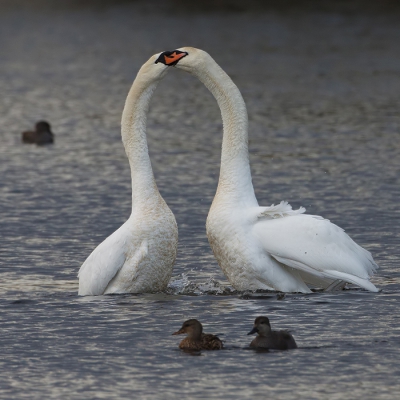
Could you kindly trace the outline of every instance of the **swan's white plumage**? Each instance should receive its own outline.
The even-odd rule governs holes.
[[[272,219],[260,219],[253,227],[252,233],[260,242],[265,250],[273,257],[280,262],[291,267],[296,268],[315,275],[333,279],[342,279],[346,276],[346,281],[351,282],[371,290],[372,286],[369,281],[369,277],[374,273],[377,267],[370,253],[358,245],[339,227],[327,220],[317,216],[299,214]]]
[[[307,210],[303,207],[301,207],[297,210],[293,210],[289,203],[285,201],[282,201],[282,202],[276,205],[272,205],[268,207],[259,207],[259,217],[263,217],[278,218],[286,216],[291,216],[301,214],[305,212]],[[320,218],[322,217],[317,217]]]
[[[88,294],[95,295],[104,293],[109,283],[119,271],[124,264],[126,259],[126,251],[124,243],[126,239],[127,230],[124,224],[116,231],[102,242],[88,257],[81,267],[78,274],[79,282],[79,290],[80,294]]]
[[[113,293],[135,293],[160,291],[166,288],[172,273],[177,251],[178,231],[175,217],[161,196],[155,183],[148,152],[146,136],[146,117],[151,97],[158,83],[165,74],[168,68],[161,63],[154,63],[159,55],[154,55],[141,68],[129,92],[123,112],[121,125],[122,139],[131,168],[132,188],[132,212],[129,218],[120,228],[107,238],[93,251],[82,265],[78,274],[79,280],[79,295],[99,295]]]
[[[340,280],[350,282],[372,291],[378,291],[369,279],[378,267],[369,252],[359,246],[340,228],[320,216],[306,215],[303,207],[296,211],[286,202],[268,207],[259,207],[252,184],[248,153],[248,123],[246,107],[239,90],[229,77],[206,52],[194,48],[186,47],[179,50],[189,52],[187,56],[180,61],[176,66],[199,78],[216,98],[222,114],[224,132],[223,136],[220,174],[217,191],[208,216],[206,225],[208,238],[218,263],[232,285],[238,290],[271,289],[287,292],[309,292],[308,283],[326,288],[338,285],[333,281]]]

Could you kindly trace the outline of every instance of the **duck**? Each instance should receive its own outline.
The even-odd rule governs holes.
[[[121,127],[122,140],[130,166],[132,187],[132,210],[128,219],[123,225],[96,247],[83,263],[78,273],[79,283],[78,296],[95,296],[109,294],[136,293],[151,293],[165,290],[171,277],[176,257],[178,238],[178,228],[174,215],[159,192],[154,177],[149,156],[146,135],[146,123],[149,104],[156,87],[168,71],[168,64],[157,62],[159,57],[169,60],[171,65],[187,54],[182,52],[173,55],[165,52],[153,55],[140,69],[129,91],[122,114]]]
[[[238,88],[224,71],[206,51],[190,47],[183,47],[176,50],[188,53],[185,57],[175,64],[175,68],[185,71],[196,77],[206,86],[216,99],[221,112],[223,123],[223,134],[220,171],[217,189],[207,217],[206,228],[208,240],[218,264],[232,286],[239,291],[267,290],[288,293],[310,293],[312,288],[331,290],[350,283],[372,292],[379,291],[370,280],[378,267],[371,254],[352,240],[341,228],[321,216],[305,214],[304,206],[294,211],[287,201],[267,207],[259,205],[255,195],[251,174],[248,149],[248,119],[246,105]]]
[[[284,330],[274,331],[271,328],[270,323],[268,317],[260,316],[255,319],[254,325],[253,329],[246,335],[251,335],[255,333],[259,333],[254,340],[250,343],[250,347],[255,348],[260,348],[276,350],[283,350],[294,349],[298,347],[293,337],[289,332]]]
[[[50,124],[46,121],[38,121],[35,125],[35,131],[26,131],[22,132],[22,143],[42,145],[54,143],[54,135],[51,129]]]
[[[223,342],[216,335],[210,334],[204,334],[202,324],[196,319],[189,319],[183,323],[181,329],[171,334],[174,335],[187,334],[187,337],[182,340],[179,345],[180,349],[192,351],[209,350],[219,350],[223,348]]]

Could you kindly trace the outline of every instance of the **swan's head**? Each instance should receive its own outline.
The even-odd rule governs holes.
[[[183,57],[174,64],[175,67],[183,70],[192,74],[196,74],[196,72],[205,68],[211,64],[213,60],[209,54],[202,50],[198,49],[194,47],[182,47],[174,51],[178,52],[185,53],[185,57]]]
[[[187,52],[176,50],[172,51],[165,51],[154,55],[141,67],[140,74],[141,75],[146,77],[146,81],[157,81],[163,78],[167,72],[170,66],[174,66],[183,58],[187,55]]]
[[[145,63],[144,63],[139,72],[140,78],[146,82],[156,82],[162,79],[169,69],[168,67],[176,65],[181,59],[187,55],[187,53],[181,51],[176,50],[172,51],[167,51],[160,53],[155,54]]]
[[[177,65],[180,61],[181,60],[189,54],[185,51],[179,50],[175,50],[171,51],[165,51],[154,56],[156,58],[155,63],[156,64],[160,63],[168,67],[169,66],[173,66]]]
[[[191,319],[184,322],[181,329],[174,333],[173,334],[173,335],[186,334],[190,338],[200,338],[203,330],[202,325],[198,320],[194,319]]]
[[[192,73],[201,68],[203,65],[208,63],[211,58],[211,56],[203,50],[191,47],[183,47],[172,51],[168,51],[161,53],[157,55],[156,63],[160,63],[166,66],[174,66],[187,72]]]
[[[261,336],[267,336],[271,331],[270,323],[268,318],[263,316],[256,318],[254,324],[253,329],[247,334],[250,335],[256,333],[257,333]]]

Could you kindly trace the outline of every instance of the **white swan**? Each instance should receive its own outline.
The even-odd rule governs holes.
[[[155,182],[149,157],[146,136],[146,116],[152,95],[157,85],[166,73],[168,64],[157,62],[160,54],[151,57],[141,68],[129,92],[124,109],[121,123],[122,139],[130,165],[132,181],[132,212],[128,220],[116,231],[102,242],[89,256],[79,270],[79,295],[98,295],[116,293],[133,293],[161,291],[166,288],[171,276],[176,256],[178,237],[178,230],[175,217],[161,196]],[[187,53],[162,53],[163,60],[168,60],[171,66]]]
[[[370,253],[355,243],[342,229],[319,216],[304,215],[305,209],[293,210],[287,202],[282,202],[278,205],[269,207],[260,207],[254,194],[248,155],[248,121],[246,107],[239,90],[229,77],[207,53],[198,49],[186,47],[178,50],[189,53],[175,66],[192,74],[202,81],[215,97],[221,110],[224,128],[219,183],[207,220],[207,235],[214,254],[222,270],[232,285],[239,290],[271,289],[286,292],[311,292],[306,283],[326,288],[341,281],[353,283],[370,291],[378,290],[368,279],[378,267]]]

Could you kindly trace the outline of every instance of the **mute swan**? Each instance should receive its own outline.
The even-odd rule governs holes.
[[[128,220],[116,231],[102,242],[89,256],[79,270],[79,295],[98,295],[116,293],[133,293],[161,291],[166,288],[172,273],[177,251],[178,231],[175,217],[161,196],[155,182],[149,157],[146,136],[146,117],[152,95],[157,85],[167,72],[167,62],[172,65],[187,54],[182,52],[168,53],[153,55],[140,69],[127,97],[121,120],[122,139],[130,165],[132,182],[132,212]],[[161,63],[156,60],[162,56],[165,62]]]
[[[272,331],[268,317],[256,317],[253,329],[247,334],[250,335],[256,333],[258,333],[257,337],[250,342],[250,347],[259,348],[271,349],[278,350],[283,350],[294,349],[298,347],[293,337],[289,332],[284,330],[276,331]]]
[[[187,337],[180,342],[179,347],[184,350],[193,350],[197,351],[204,350],[218,350],[223,348],[223,344],[221,340],[216,336],[211,334],[204,334],[202,325],[197,319],[191,319],[184,322],[181,329],[171,335],[187,334]]]
[[[253,188],[248,153],[248,122],[246,106],[239,90],[229,77],[207,53],[198,49],[186,47],[178,50],[189,53],[175,66],[195,76],[209,89],[216,99],[221,111],[224,131],[223,136],[220,174],[217,191],[207,218],[206,228],[209,241],[215,256],[222,270],[234,288],[238,290],[250,290],[263,289],[287,292],[311,292],[306,282],[324,288],[345,282],[349,282],[376,293],[377,288],[368,280],[378,267],[370,253],[355,243],[342,229],[319,216],[305,215],[303,206],[296,211],[286,202],[266,207],[259,207]]]
[[[54,136],[51,130],[50,124],[45,121],[40,121],[35,124],[35,131],[26,131],[22,133],[22,142],[25,143],[41,145],[50,144],[54,142]]]

